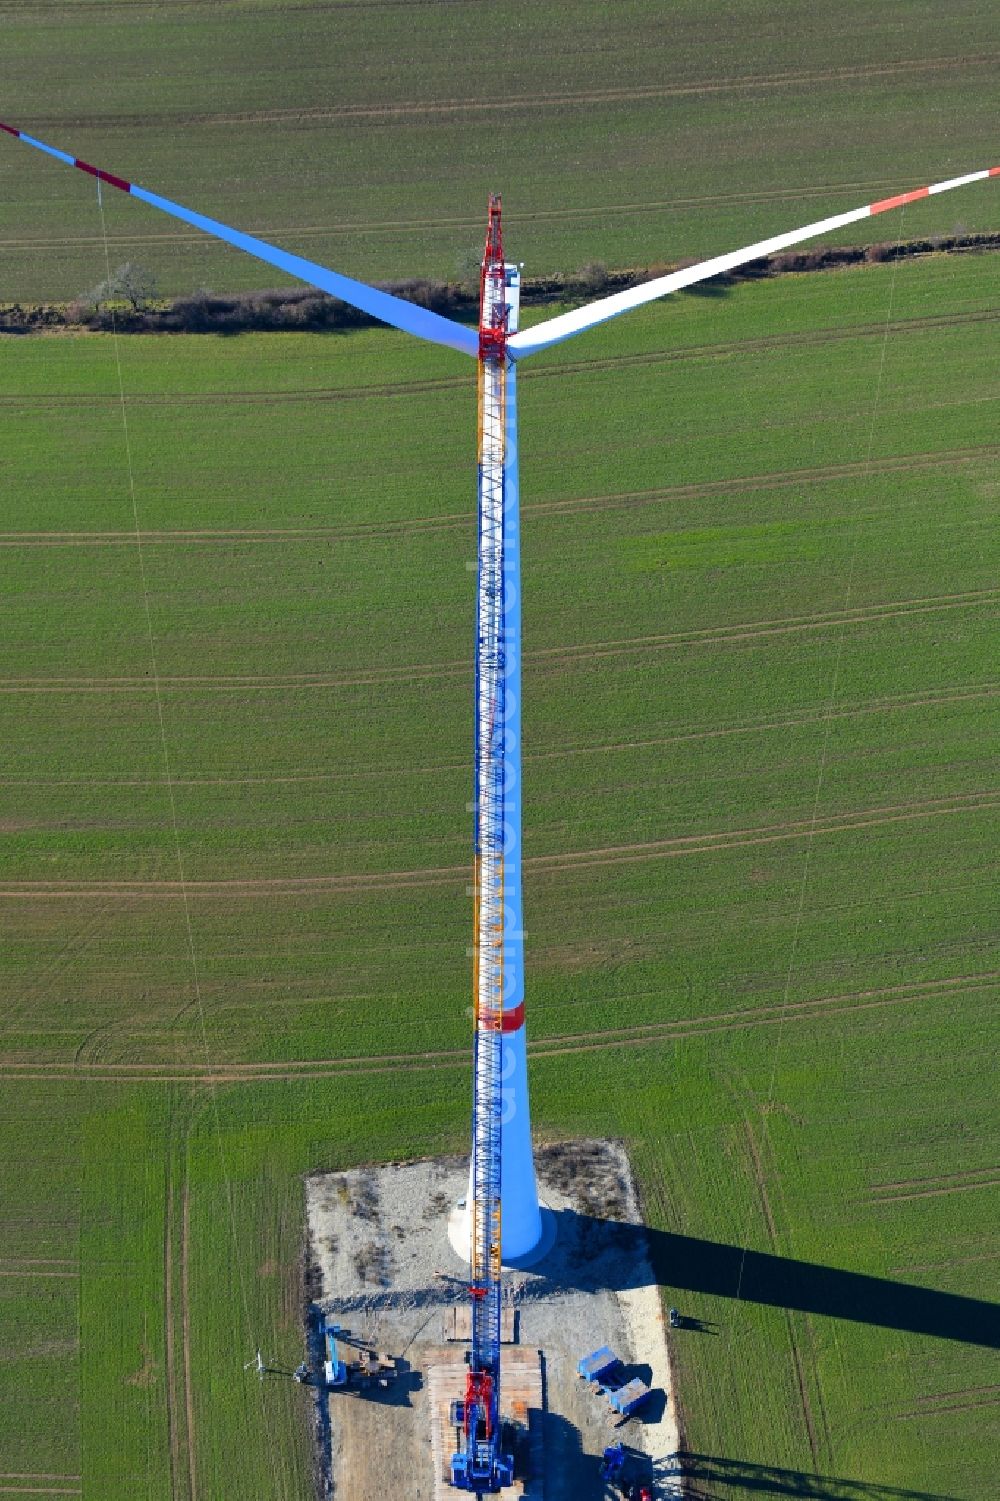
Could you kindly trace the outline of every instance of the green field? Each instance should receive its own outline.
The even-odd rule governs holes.
[[[795,1494],[830,1501],[993,1501],[997,1399],[997,883],[998,319],[995,256],[960,255],[702,291],[653,306],[524,365],[520,378],[525,630],[525,888],[534,1123],[541,1136],[614,1133],[628,1141],[667,1300],[707,1324],[674,1342],[694,1495],[720,1501]],[[0,338],[1,649],[0,1494],[80,1494],[92,1501],[293,1501],[312,1496],[307,1410],[299,1388],[242,1375],[255,1348],[291,1367],[301,1358],[303,1172],[463,1148],[468,1134],[469,850],[475,395],[470,361],[378,329],[343,336]],[[503,190],[508,250],[529,272],[656,263],[722,250],[896,190],[998,163],[996,7],[979,0],[816,6],[751,0],[728,12],[696,3],[246,0],[14,0],[0,6],[4,119],[166,194],[363,278],[465,271],[481,243],[486,191]],[[68,299],[106,274],[94,183],[0,134],[0,299]],[[140,259],[168,292],[272,286],[278,275],[107,191],[110,263]],[[839,242],[998,228],[997,185],[990,182],[839,233]]]
[[[964,255],[758,284],[654,306],[521,372],[525,580],[525,869],[535,1121],[542,1134],[615,1132],[630,1142],[667,1296],[714,1328],[676,1341],[687,1441],[704,1495],[988,1499],[995,1404],[996,1109],[989,1068],[996,1009],[996,434],[994,259]],[[4,497],[4,957],[2,1490],[35,1482],[102,1501],[310,1495],[307,1418],[299,1389],[242,1377],[253,1348],[293,1365],[300,1351],[302,1172],[463,1146],[468,1121],[467,996],[473,385],[466,361],[377,330],[343,337],[126,338],[118,342],[173,805],[167,789],[112,341],[103,335],[7,341],[0,369]]]
[[[699,0],[535,3],[531,0],[417,0],[413,3],[286,3],[282,0],[177,0],[154,7],[135,0],[13,0],[3,6],[3,118],[39,137],[153,189],[360,277],[453,274],[481,245],[487,191],[503,190],[510,248],[535,273],[587,264],[644,265],[728,249],[890,193],[995,164],[1000,93],[995,6],[988,0],[886,0],[867,8],[841,0],[819,8],[802,0],[747,0],[726,9]],[[94,184],[8,140],[0,153],[0,298],[71,298],[103,278],[103,251]],[[148,264],[168,292],[272,286],[277,275],[112,192],[106,204],[113,254]],[[904,228],[913,234],[996,227],[989,194],[907,209]],[[897,228],[883,220],[840,232],[842,243],[892,237]]]

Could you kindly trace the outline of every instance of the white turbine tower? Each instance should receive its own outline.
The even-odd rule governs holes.
[[[521,330],[517,328],[519,269],[504,262],[498,198],[491,198],[481,285],[480,323],[478,332],[222,224],[35,139],[10,125],[0,125],[7,134],[406,332],[479,359],[479,546],[475,694],[475,848],[473,1125],[469,1196],[457,1237],[471,1264],[472,1347],[464,1402],[456,1403],[454,1416],[465,1437],[451,1462],[453,1485],[480,1494],[510,1483],[512,1460],[500,1450],[499,1398],[500,1264],[537,1256],[543,1232],[531,1147],[524,1026],[524,983],[521,899],[519,511],[515,363],[622,313],[772,253],[908,203],[1000,175],[1000,167],[981,170],[840,213],[691,266]]]

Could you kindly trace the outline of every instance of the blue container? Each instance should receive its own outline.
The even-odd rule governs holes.
[[[612,1372],[620,1363],[617,1357],[608,1346],[604,1346],[581,1359],[578,1363],[578,1375],[590,1382],[600,1382],[604,1377]]]

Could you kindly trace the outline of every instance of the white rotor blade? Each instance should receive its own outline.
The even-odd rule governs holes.
[[[599,300],[584,307],[562,314],[514,334],[508,340],[507,348],[514,359],[538,352],[629,310],[810,238],[917,200],[974,182],[1000,175],[1000,166],[969,174],[869,204],[861,208],[833,216],[716,257]]]
[[[278,248],[144,189],[31,137],[14,127],[0,122],[0,130],[71,166],[75,167],[151,206],[292,275],[398,329],[441,345],[478,357],[479,347],[478,331]]]

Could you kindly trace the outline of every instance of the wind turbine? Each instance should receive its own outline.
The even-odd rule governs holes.
[[[471,1263],[472,1345],[465,1400],[453,1404],[453,1418],[463,1433],[450,1470],[454,1486],[481,1494],[510,1482],[511,1459],[501,1452],[499,1416],[501,1261],[523,1261],[537,1254],[544,1235],[531,1147],[525,1044],[521,875],[519,510],[516,387],[516,363],[613,317],[782,249],[930,196],[1000,175],[1000,166],[980,170],[840,213],[679,270],[522,330],[518,329],[520,270],[503,259],[500,198],[491,196],[481,280],[480,324],[477,331],[250,236],[57,149],[3,123],[7,134],[352,305],[393,327],[478,359],[478,497],[479,537],[475,679],[474,884],[474,1027],[472,1151],[466,1216],[457,1236]]]

